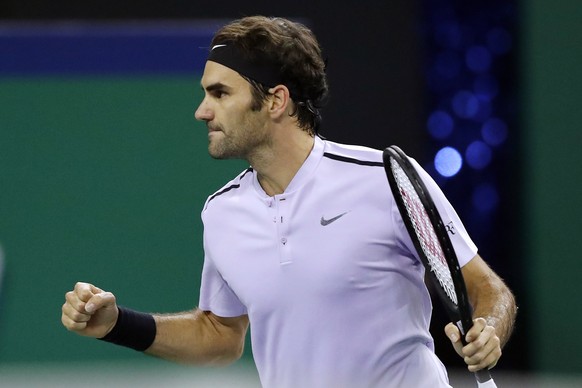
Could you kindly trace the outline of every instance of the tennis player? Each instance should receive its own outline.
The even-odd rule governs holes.
[[[203,269],[199,306],[188,312],[172,314],[148,314],[117,306],[115,295],[88,283],[77,283],[62,308],[62,322],[66,328],[81,335],[98,338],[176,362],[199,364],[228,364],[242,355],[245,336],[250,325],[253,354],[263,387],[449,387],[446,370],[434,352],[434,342],[429,331],[432,305],[424,280],[424,269],[401,219],[382,166],[382,151],[326,141],[317,135],[321,119],[319,110],[328,92],[324,61],[316,38],[305,26],[285,19],[256,16],[236,20],[220,29],[213,39],[201,83],[205,95],[194,116],[208,126],[209,154],[216,159],[241,158],[251,166],[207,199],[203,209],[205,259]],[[426,172],[421,172],[446,224],[453,225],[451,238],[460,261],[474,311],[474,327],[465,335],[469,345],[462,347],[459,330],[451,323],[444,330],[470,371],[495,367],[512,330],[516,309],[512,293],[481,257],[451,205]]]

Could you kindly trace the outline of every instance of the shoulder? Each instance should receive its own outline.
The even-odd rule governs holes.
[[[320,163],[318,174],[318,179],[326,185],[334,187],[337,191],[343,193],[352,192],[366,195],[369,199],[375,192],[378,196],[379,200],[386,201],[386,193],[390,193],[382,156],[382,151],[368,147],[342,144],[328,141],[325,141],[323,156]]]
[[[325,144],[323,157],[336,162],[362,166],[383,167],[382,155],[382,151],[368,147],[363,146],[342,144],[329,141],[325,141]]]
[[[216,203],[222,199],[226,199],[234,195],[238,195],[240,191],[246,187],[252,185],[252,178],[253,168],[248,168],[243,171],[233,179],[207,198],[203,210],[204,213],[208,208],[211,203]]]

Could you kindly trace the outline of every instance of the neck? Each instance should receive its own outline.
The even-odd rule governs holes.
[[[309,155],[314,145],[314,138],[305,131],[299,128],[282,128],[279,130],[275,130],[273,140],[268,149],[263,150],[249,159],[249,161],[258,175],[258,179],[264,191],[270,196],[283,193],[290,183]]]

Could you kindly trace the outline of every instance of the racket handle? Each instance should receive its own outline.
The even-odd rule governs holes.
[[[479,388],[497,388],[497,387],[489,371],[490,370],[484,369],[486,370],[480,370],[476,372],[475,371],[475,375],[477,382]]]
[[[483,369],[474,373],[478,384],[478,388],[497,388],[497,387],[488,369]],[[472,320],[467,319],[464,325],[459,321],[456,322],[456,324],[459,329],[461,333],[461,341],[463,345],[467,345],[467,340],[466,342],[465,336],[466,330],[464,330],[464,326],[468,328],[468,331],[472,326]]]

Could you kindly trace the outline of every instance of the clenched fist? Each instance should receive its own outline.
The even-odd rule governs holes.
[[[97,338],[101,338],[110,332],[117,322],[118,316],[118,309],[114,295],[88,283],[77,282],[73,290],[66,293],[65,298],[66,302],[62,305],[62,315],[61,320],[64,326],[69,330],[75,332],[80,335]]]

